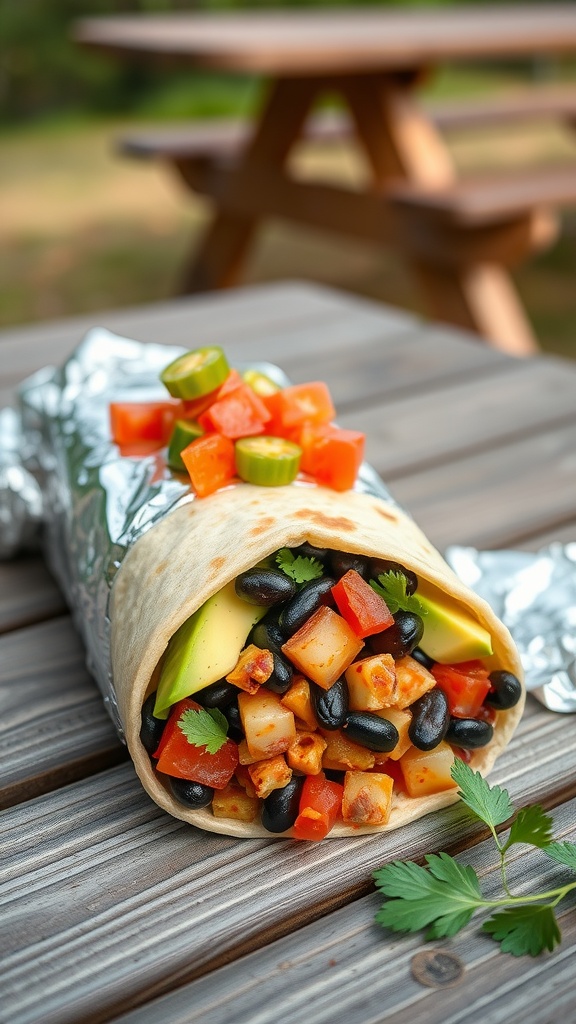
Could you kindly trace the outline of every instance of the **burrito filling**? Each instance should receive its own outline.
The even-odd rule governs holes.
[[[455,757],[474,762],[473,751],[492,742],[495,721],[521,699],[520,680],[504,666],[494,668],[491,634],[470,614],[399,563],[304,544],[294,549],[283,548],[236,578],[203,604],[173,635],[154,676],[154,688],[143,705],[140,737],[158,776],[177,801],[190,809],[211,808],[214,817],[261,823],[270,833],[287,833],[301,840],[321,840],[339,820],[352,827],[387,825],[396,793],[415,798],[455,788],[450,771]]]

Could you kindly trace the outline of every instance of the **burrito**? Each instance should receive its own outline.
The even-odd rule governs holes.
[[[265,478],[242,470],[239,461],[207,491],[193,483],[197,496],[168,513],[132,544],[115,576],[110,599],[111,661],[118,710],[128,748],[143,786],[155,802],[171,814],[202,829],[240,837],[277,837],[309,840],[390,831],[458,799],[450,768],[458,757],[485,776],[509,741],[523,711],[522,666],[509,632],[485,602],[462,583],[409,516],[393,502],[341,483],[342,459],[332,464],[333,479],[313,472],[318,438],[337,437],[338,428],[283,421],[272,400],[258,430],[251,421],[249,461],[261,473],[261,453],[265,453]],[[190,431],[178,424],[184,469],[207,438],[222,437],[238,452],[243,438],[228,427],[219,434],[217,416],[204,402]],[[295,448],[308,453],[307,472],[291,469],[288,482],[269,473],[268,458]],[[195,403],[197,396],[182,393],[176,372],[172,400]],[[215,398],[218,388],[209,374],[202,388]],[[307,395],[306,409],[317,408]]]

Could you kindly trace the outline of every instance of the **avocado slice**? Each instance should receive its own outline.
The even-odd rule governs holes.
[[[419,589],[417,593],[418,600],[423,612],[424,632],[419,645],[424,652],[436,661],[449,664],[486,657],[493,653],[491,637],[488,631],[469,614],[461,609],[435,601],[422,594]]]
[[[164,719],[171,705],[225,676],[234,668],[252,627],[267,612],[269,608],[251,605],[236,596],[233,580],[210,598],[188,619],[183,623],[170,640],[161,672],[153,715]]]

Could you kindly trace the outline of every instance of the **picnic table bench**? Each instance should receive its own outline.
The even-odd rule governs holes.
[[[501,124],[537,117],[575,124],[576,90],[572,85],[530,89],[521,94],[425,106],[420,100],[421,84],[443,63],[562,55],[576,51],[576,11],[571,4],[545,4],[400,10],[381,9],[269,11],[82,19],[74,29],[78,43],[124,59],[158,61],[194,69],[264,76],[269,84],[253,124],[211,124],[132,133],[119,146],[128,155],[159,158],[171,164],[190,189],[211,201],[215,216],[182,272],[180,291],[188,293],[238,284],[259,223],[270,217],[280,218],[365,241],[393,246],[408,261],[431,316],[476,331],[484,340],[513,354],[526,355],[538,350],[536,341],[509,271],[556,240],[559,212],[576,204],[576,163],[522,169],[508,177],[492,173],[461,183],[444,138],[444,132]],[[297,141],[344,138],[353,139],[368,165],[368,185],[356,189],[297,178],[288,162]],[[313,116],[316,104],[327,94],[338,97],[345,116]]]
[[[425,944],[421,936],[391,936],[372,923],[380,901],[373,891],[371,872],[393,858],[419,858],[443,849],[476,866],[488,890],[499,882],[494,847],[458,804],[389,834],[306,844],[274,839],[241,840],[200,831],[166,815],[144,793],[84,664],[84,652],[62,599],[38,554],[32,552],[0,566],[0,795],[2,1019],[14,1024],[92,1024],[117,1023],[273,1024],[386,1021],[435,1024],[518,1022],[544,1023],[573,1013],[574,898],[561,905],[562,946],[552,955],[519,959],[503,954],[474,921],[454,939]],[[551,358],[516,360],[481,344],[471,335],[323,288],[286,282],[0,332],[0,407],[13,400],[17,382],[44,363],[60,363],[95,322],[126,336],[170,344],[223,344],[233,360],[265,359],[279,363],[295,382],[324,378],[331,388],[341,424],[367,431],[367,457],[440,550],[450,544],[537,549],[546,542],[575,540],[576,364]],[[572,716],[552,714],[530,696],[516,736],[496,764],[490,780],[505,786],[519,805],[540,801],[553,812],[557,838],[576,840],[576,735]],[[515,847],[511,885],[559,884],[564,870],[524,847]]]

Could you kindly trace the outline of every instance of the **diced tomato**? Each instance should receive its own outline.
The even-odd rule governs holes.
[[[394,619],[385,602],[355,570],[351,569],[343,575],[336,585],[330,589],[341,614],[358,636],[362,638],[381,632],[394,624]]]
[[[145,441],[152,442],[158,442],[156,447],[160,447],[167,443],[175,420],[181,413],[181,402],[171,399],[143,402],[110,402],[110,413],[111,431],[114,442],[120,445],[129,445]]]
[[[158,759],[156,767],[159,772],[175,777],[187,779],[207,785],[215,789],[224,789],[232,777],[239,763],[237,744],[229,738],[216,753],[210,754],[205,747],[190,743],[178,725],[179,719],[186,710],[200,710],[201,706],[190,698],[185,698],[175,705],[168,719],[159,745],[153,756]]]
[[[322,771],[317,775],[311,775],[306,777],[303,787],[299,805],[299,813],[294,824],[293,831],[296,839],[320,841],[330,832],[341,810],[343,791],[343,785],[326,779]]]
[[[219,387],[196,399],[182,401],[183,411],[183,418],[187,419],[196,420],[203,413],[217,400],[228,394],[243,383],[242,378],[236,369],[231,369],[225,381]]]
[[[490,690],[489,670],[478,660],[464,662],[447,665],[437,663],[430,669],[439,688],[443,690],[448,700],[450,714],[455,717],[462,718],[473,718],[478,716],[486,696]]]
[[[242,383],[210,405],[208,409],[198,417],[199,424],[207,431],[214,431],[230,439],[235,439],[264,433],[266,426],[270,419],[270,414],[263,402],[248,385]]]
[[[396,789],[400,792],[407,793],[404,777],[399,761],[388,758],[384,765],[376,765],[373,770],[387,774],[392,778]]]
[[[303,451],[299,469],[315,478],[317,482],[338,491],[343,491],[353,488],[364,454],[365,436],[362,432],[339,428],[331,425],[323,426],[305,425],[298,440]]]
[[[305,423],[316,424],[326,424],[333,420],[336,414],[330,393],[326,384],[320,381],[292,385],[279,392],[278,409],[282,426],[288,429],[299,427]]]
[[[229,439],[218,434],[207,434],[195,440],[180,453],[190,477],[194,488],[199,497],[204,497],[212,493],[229,482],[235,475],[234,443]]]

